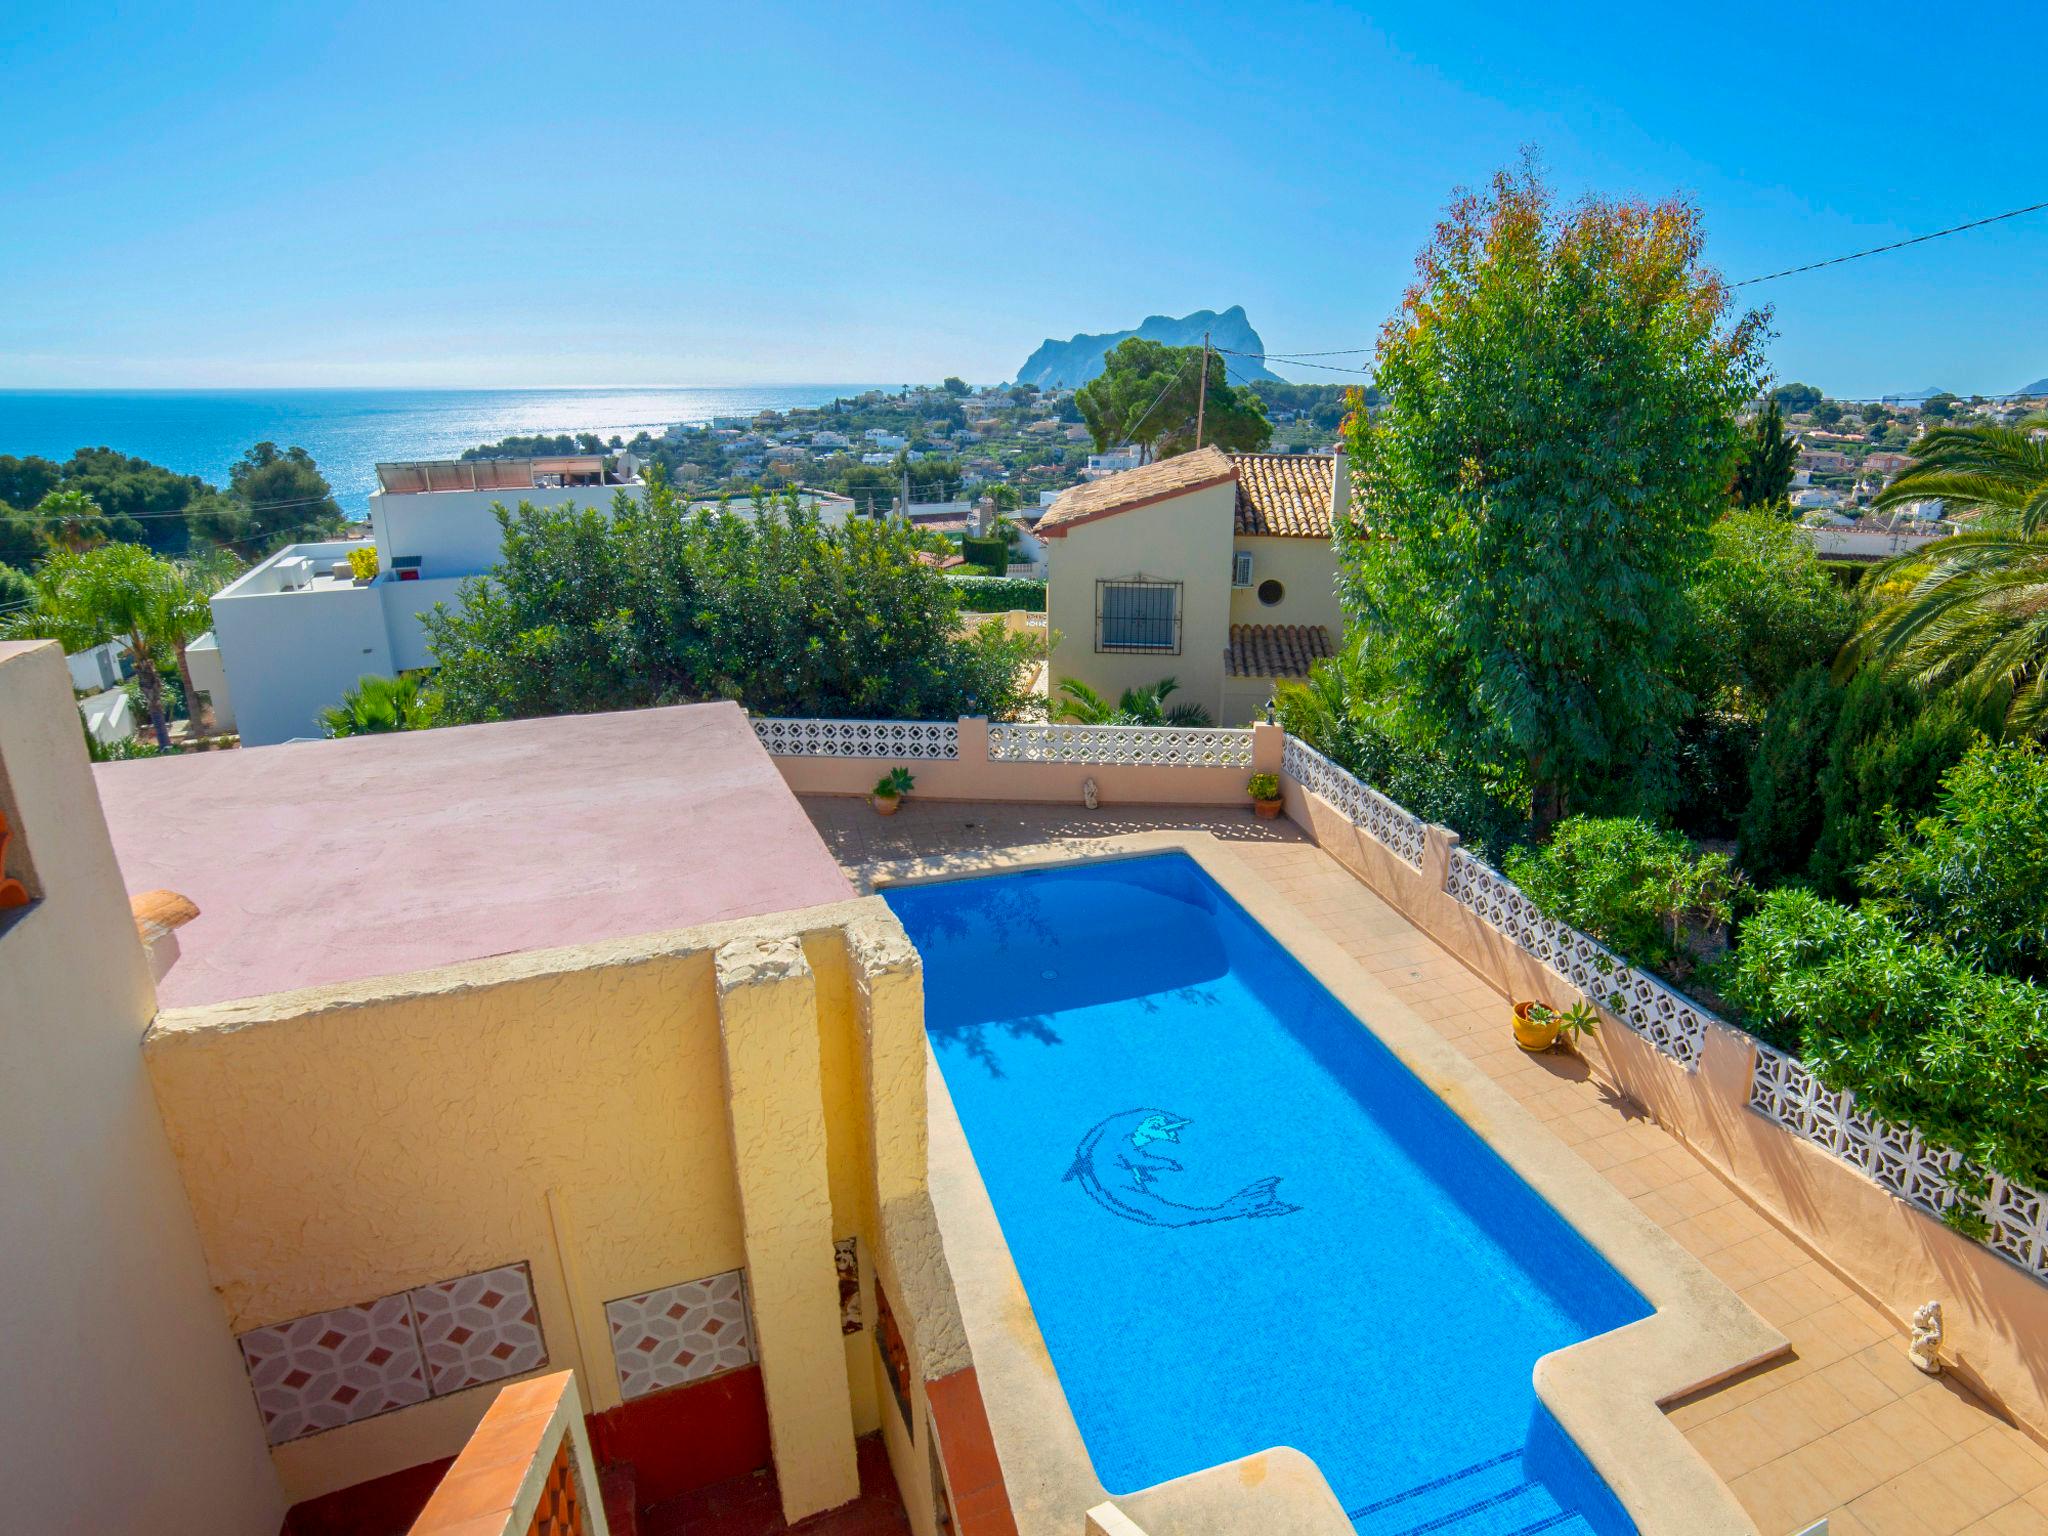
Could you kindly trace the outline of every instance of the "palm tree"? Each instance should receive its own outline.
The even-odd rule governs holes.
[[[330,738],[389,732],[419,728],[425,724],[425,696],[417,679],[364,675],[355,686],[346,691],[340,704],[322,712],[321,719],[325,734]]]
[[[242,563],[228,551],[219,550],[179,562],[175,567],[175,586],[167,596],[165,638],[171,647],[193,735],[210,735],[214,726],[210,704],[202,706],[189,666],[188,647],[212,628],[211,597],[238,574]]]
[[[1881,510],[1938,497],[1950,513],[1972,513],[2012,523],[2027,535],[2035,533],[2048,515],[2048,436],[2037,436],[2048,423],[2048,416],[2036,416],[2013,426],[1942,427],[1930,431],[1914,445],[1913,462],[1876,496],[1874,505]]]
[[[1884,595],[1842,652],[1835,669],[1840,677],[1867,663],[1910,679],[1926,690],[1949,692],[2008,731],[2038,735],[2048,724],[2048,691],[2042,687],[2048,643],[2048,442],[2031,435],[2047,418],[2036,418],[2017,427],[1939,428],[1918,443],[1914,461],[1875,499],[1880,508],[1938,496],[1954,511],[1976,515],[1980,526],[1888,561],[1866,576],[1866,587]]]
[[[1167,708],[1165,701],[1177,688],[1177,681],[1169,676],[1147,687],[1126,689],[1114,706],[1085,683],[1073,678],[1062,679],[1059,686],[1064,698],[1055,702],[1051,711],[1053,718],[1074,723],[1160,726],[1158,725],[1207,727],[1213,720],[1205,708],[1197,703],[1187,702]]]
[[[158,746],[167,751],[171,745],[162,681],[154,659],[175,629],[174,613],[180,584],[176,568],[135,543],[110,543],[82,551],[55,550],[35,573],[36,605],[7,627],[13,637],[57,639],[68,652],[84,650],[113,639],[122,639],[130,652]]]

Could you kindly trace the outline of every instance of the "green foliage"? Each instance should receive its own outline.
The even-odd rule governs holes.
[[[302,448],[280,449],[272,442],[254,444],[231,469],[231,496],[214,498],[190,519],[196,531],[254,558],[286,542],[338,531],[344,517],[314,459]]]
[[[1177,681],[1169,676],[1149,686],[1126,689],[1114,706],[1084,682],[1074,678],[1062,678],[1058,688],[1063,697],[1053,702],[1050,712],[1053,719],[1086,724],[1209,726],[1214,722],[1205,707],[1193,701],[1168,707],[1166,699],[1178,689]]]
[[[1913,817],[1933,804],[1943,775],[1969,748],[1974,732],[1968,720],[1950,704],[1924,702],[1911,690],[1876,674],[1859,674],[1844,691],[1820,779],[1822,825],[1807,872],[1821,893],[1847,900],[1855,895],[1857,871],[1884,846],[1887,812]]]
[[[435,658],[443,719],[455,723],[732,697],[766,715],[942,719],[970,713],[1005,719],[1021,707],[1022,668],[1040,644],[992,622],[966,638],[954,632],[960,604],[954,586],[913,559],[917,541],[901,524],[858,519],[833,530],[790,497],[767,504],[752,518],[687,506],[657,473],[643,504],[621,493],[610,510],[522,507],[502,515],[502,563],[491,579],[465,583],[460,611],[440,607],[423,617]]]
[[[914,788],[915,778],[905,767],[898,766],[888,770],[874,786],[873,793],[879,799],[896,799],[908,794]]]
[[[109,543],[83,551],[57,550],[34,572],[35,605],[5,624],[9,638],[53,638],[73,653],[116,638],[126,642],[135,659],[137,681],[159,746],[168,750],[170,743],[163,684],[156,658],[182,644],[190,618],[188,585],[177,567],[133,543]]]
[[[2038,743],[1977,743],[1943,777],[1935,810],[1909,830],[1895,820],[1887,827],[1886,846],[1862,871],[1861,882],[1876,904],[1911,932],[1930,938],[1945,938],[1963,957],[1987,969],[2036,981],[2048,978],[2048,756]]]
[[[965,396],[971,393],[970,386],[963,380],[956,376],[947,376],[942,382],[941,386],[948,394],[956,396]]]
[[[1744,440],[1730,499],[1741,508],[1769,507],[1784,502],[1789,492],[1799,452],[1797,441],[1785,432],[1779,402],[1774,395],[1756,417]]]
[[[1696,854],[1684,836],[1633,817],[1595,818],[1580,816],[1560,821],[1542,849],[1515,848],[1507,855],[1506,872],[1546,915],[1582,930],[1633,963],[1668,973],[1685,973],[1698,961],[1690,936],[1697,928],[1727,923],[1738,881],[1725,854]]]
[[[1724,992],[1772,1042],[1797,1051],[1828,1087],[1856,1092],[1860,1107],[1886,1120],[1918,1128],[1923,1135],[2009,1177],[2037,1186],[2048,1180],[2048,988],[2015,978],[1990,975],[1955,955],[1938,939],[1920,934],[1874,908],[1850,909],[1793,886],[1771,892],[1743,927],[1739,944],[1721,979]]]
[[[1000,537],[981,538],[968,536],[961,540],[961,552],[970,565],[986,572],[988,579],[1005,579],[1009,557],[1007,542]]]
[[[0,617],[34,604],[37,589],[26,571],[0,561]]]
[[[1750,801],[1750,787],[1764,720],[1732,710],[1710,708],[1697,712],[1682,723],[1677,731],[1670,791],[1664,806],[1672,823],[1694,838],[1728,839],[1738,836],[1740,815]]]
[[[1133,335],[1105,355],[1103,373],[1075,393],[1074,400],[1100,452],[1125,442],[1142,445],[1151,457],[1168,458],[1197,447],[1197,403],[1201,404],[1202,443],[1235,452],[1264,449],[1272,437],[1264,403],[1254,389],[1230,384],[1221,354],[1210,353],[1205,397],[1202,385],[1202,347],[1173,347]]]
[[[1277,776],[1270,773],[1260,773],[1251,775],[1247,782],[1247,793],[1250,798],[1259,801],[1271,801],[1281,798],[1281,786]]]
[[[180,516],[214,491],[197,476],[179,474],[149,461],[105,447],[79,449],[61,468],[63,488],[89,497],[113,526],[104,536],[140,543],[159,553],[176,555],[188,550],[191,538],[190,517]]]
[[[0,455],[0,501],[16,508],[33,508],[51,491],[57,488],[62,477],[60,466],[53,461],[37,455],[19,457],[11,455]]]
[[[379,569],[379,557],[377,549],[372,545],[349,549],[347,558],[352,576],[359,581],[376,577]]]
[[[2048,442],[2033,435],[2048,423],[2039,417],[2011,426],[1944,427],[1931,430],[1914,444],[1913,459],[1874,499],[1880,511],[1931,498],[1943,499],[1945,512],[1986,514],[2031,535],[2048,519]]]
[[[1456,203],[1419,261],[1420,279],[1382,335],[1374,378],[1388,399],[1381,411],[1353,414],[1348,437],[1372,536],[1344,535],[1341,592],[1354,624],[1381,652],[1407,712],[1433,745],[1456,741],[1482,761],[1520,760],[1545,820],[1610,784],[1667,767],[1671,736],[1689,701],[1673,675],[1686,636],[1684,591],[1725,497],[1740,443],[1737,414],[1759,375],[1763,317],[1750,313],[1728,324],[1725,288],[1700,262],[1701,223],[1691,207],[1590,201],[1560,215],[1535,170],[1527,167]]]
[[[1821,403],[1823,396],[1822,391],[1808,384],[1796,382],[1776,388],[1771,395],[1772,402],[1789,412],[1809,411]]]
[[[45,524],[29,510],[24,510],[0,501],[0,563],[25,572],[43,557],[50,546],[44,530]]]
[[[1748,804],[1739,824],[1740,860],[1751,880],[1762,887],[1804,872],[1822,830],[1823,809],[1820,786],[1842,698],[1825,670],[1817,667],[1794,677],[1770,708],[1750,770]]]
[[[1425,744],[1404,718],[1384,676],[1367,661],[1362,645],[1355,640],[1336,657],[1316,662],[1305,683],[1282,682],[1276,691],[1277,715],[1285,730],[1423,819],[1457,830],[1465,844],[1483,857],[1493,857],[1526,834],[1529,820],[1527,791],[1517,764],[1487,765],[1459,752]]]
[[[49,548],[66,550],[75,553],[125,536],[122,530],[84,490],[69,486],[49,492],[35,508],[32,519],[38,526]]]
[[[1682,679],[1695,697],[1758,715],[1804,670],[1831,662],[1851,633],[1855,618],[1852,600],[1819,563],[1812,541],[1795,526],[1764,511],[1733,511],[1711,526],[1707,558],[1699,567],[1689,592],[1691,638],[1683,658]]]
[[[434,723],[432,701],[419,678],[366,675],[344,693],[341,704],[321,711],[320,719],[325,737],[336,738],[423,728]]]
[[[1046,612],[1047,585],[1045,581],[1026,578],[950,575],[945,578],[958,595],[962,608],[967,612],[994,613],[1011,611]]]

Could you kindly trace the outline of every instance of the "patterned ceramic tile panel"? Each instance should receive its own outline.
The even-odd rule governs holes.
[[[860,1290],[860,1275],[857,1237],[848,1237],[835,1242],[835,1265],[839,1287],[843,1336],[860,1332],[863,1326]]]
[[[430,1391],[406,1295],[394,1295],[363,1306],[343,1308],[240,1334],[239,1341],[270,1444],[274,1445],[426,1400]]]
[[[754,1355],[741,1271],[737,1270],[609,1302],[605,1305],[622,1396],[629,1400],[753,1363]]]
[[[440,1395],[537,1369],[548,1362],[527,1264],[519,1263],[416,1289],[409,1293],[433,1393]]]

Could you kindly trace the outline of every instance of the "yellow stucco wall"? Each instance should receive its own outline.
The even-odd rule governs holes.
[[[603,1302],[746,1265],[713,958],[721,944],[799,936],[814,976],[813,1046],[832,1234],[875,1242],[864,1213],[865,1109],[843,925],[875,903],[851,903],[619,943],[501,958],[409,976],[164,1014],[148,1038],[147,1059],[200,1231],[210,1272],[235,1330],[273,1323],[519,1259],[529,1260],[551,1368],[575,1367],[593,1412],[619,1403]],[[493,1395],[484,1387],[294,1441],[274,1453],[293,1500],[458,1451]],[[836,1344],[851,1430],[873,1429],[877,1410],[861,1333]],[[836,1285],[812,1298],[838,1341]]]
[[[155,1532],[167,1536],[273,1536],[285,1508],[238,1355],[207,1282],[200,1245],[143,1066],[141,1041],[156,1000],[92,782],[61,649],[48,645],[0,645],[0,801],[34,858],[43,900],[24,912],[0,914],[0,1282],[0,1439],[5,1439],[5,1528],[26,1532]]]
[[[1332,542],[1324,539],[1238,536],[1233,548],[1253,554],[1252,587],[1231,589],[1229,622],[1235,624],[1288,624],[1321,625],[1329,629],[1333,642],[1341,637],[1344,619],[1336,597],[1337,556]],[[1257,586],[1268,580],[1279,580],[1285,589],[1282,601],[1268,606],[1257,597]]]
[[[1055,697],[1061,678],[1076,677],[1112,700],[1127,687],[1148,686],[1169,675],[1180,685],[1175,698],[1199,702],[1218,718],[1223,706],[1224,658],[1230,614],[1230,562],[1236,486],[1230,482],[1070,526],[1061,536],[1048,539],[1048,618],[1057,638],[1049,673]],[[1100,653],[1095,650],[1096,581],[1138,579],[1182,582],[1182,628],[1180,653]]]

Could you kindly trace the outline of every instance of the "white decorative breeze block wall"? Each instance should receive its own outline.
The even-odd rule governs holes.
[[[1546,917],[1512,881],[1462,848],[1452,850],[1446,881],[1447,894],[1588,996],[1597,999],[1661,1051],[1690,1069],[1696,1069],[1707,1021],[1716,1017],[1651,975],[1626,963],[1594,940],[1566,924]]]
[[[1287,736],[1283,754],[1283,770],[1299,784],[1337,808],[1348,820],[1419,871],[1423,863],[1424,821],[1296,738]]]
[[[1964,1166],[1964,1159],[1952,1150],[1929,1145],[1917,1131],[1890,1124],[1859,1112],[1853,1092],[1828,1089],[1798,1059],[1759,1041],[1748,1101],[1751,1109],[1863,1171],[1880,1186],[1937,1217],[1961,1199],[1989,1223],[1985,1244],[2038,1277],[2048,1278],[2048,1197],[1995,1175],[1989,1175],[1990,1194],[1980,1203],[1961,1198],[1948,1177]]]
[[[605,1307],[622,1398],[630,1400],[749,1365],[755,1360],[742,1271],[736,1270],[608,1302]]]
[[[522,1262],[239,1334],[238,1339],[270,1444],[276,1445],[450,1393],[540,1368],[548,1362],[526,1263]]]
[[[988,727],[989,759],[994,762],[1041,763],[1110,766],[1169,766],[1250,768],[1254,738],[1252,730],[1159,726],[993,723]]]
[[[958,758],[958,724],[953,721],[847,720],[756,717],[751,721],[758,739],[771,755],[791,757],[812,756],[914,760],[952,760]]]

